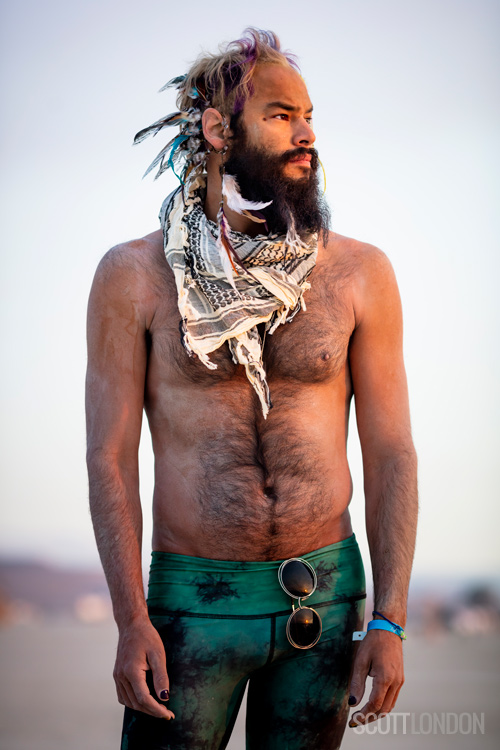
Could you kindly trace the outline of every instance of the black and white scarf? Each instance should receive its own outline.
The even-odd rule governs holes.
[[[203,210],[203,194],[206,178],[201,175],[193,179],[184,195],[180,188],[166,198],[160,212],[166,258],[173,271],[177,288],[182,327],[182,343],[190,356],[196,355],[210,370],[218,366],[207,356],[227,341],[234,363],[244,365],[248,378],[259,398],[265,418],[272,406],[263,363],[263,341],[257,329],[258,324],[265,323],[265,333],[272,334],[279,325],[291,321],[299,309],[305,309],[304,292],[311,287],[307,280],[315,265],[317,256],[317,234],[312,234],[298,242],[288,242],[288,236],[260,235],[253,238],[245,234],[231,231],[231,243],[237,255],[247,271],[238,268],[237,276],[230,281],[223,266],[218,225],[207,218]]]

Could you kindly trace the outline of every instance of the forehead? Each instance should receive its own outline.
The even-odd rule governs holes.
[[[311,110],[312,106],[306,86],[302,78],[292,67],[275,64],[262,64],[256,67],[252,80],[254,87],[254,93],[246,103],[244,109],[245,113],[261,111],[271,102],[279,101],[307,111]]]

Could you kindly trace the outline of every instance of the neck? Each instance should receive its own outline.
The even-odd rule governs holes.
[[[213,153],[207,158],[207,179],[206,196],[204,208],[204,212],[208,219],[216,222],[219,209],[222,192],[222,179],[219,171],[220,161],[220,155]],[[262,231],[262,226],[241,214],[235,212],[228,208],[224,200],[224,212],[230,226],[234,231],[244,233],[252,237],[254,237]]]

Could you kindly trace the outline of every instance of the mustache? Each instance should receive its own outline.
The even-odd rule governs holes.
[[[289,150],[280,155],[279,159],[280,163],[285,164],[301,156],[311,155],[311,166],[314,170],[319,164],[319,156],[318,152],[315,148],[300,147]]]

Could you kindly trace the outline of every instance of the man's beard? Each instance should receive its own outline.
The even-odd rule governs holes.
[[[310,148],[300,147],[285,152],[279,155],[272,154],[263,148],[257,147],[249,143],[247,135],[242,123],[238,120],[232,127],[234,133],[229,154],[224,166],[226,172],[236,177],[242,197],[248,200],[265,202],[272,201],[271,205],[259,212],[266,219],[266,231],[271,234],[286,234],[293,221],[297,232],[302,236],[310,232],[316,232],[321,235],[325,244],[328,237],[330,218],[330,211],[320,193],[318,176],[319,162],[317,150]],[[295,179],[286,176],[283,172],[285,165],[300,155],[311,155],[311,162],[304,177]]]

